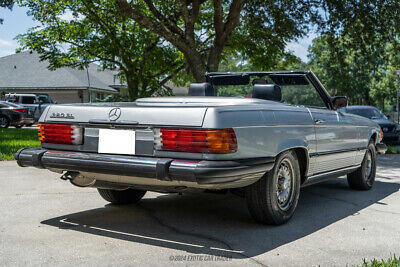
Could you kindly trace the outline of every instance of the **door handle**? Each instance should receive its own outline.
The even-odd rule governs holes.
[[[323,124],[325,121],[321,119],[316,119],[313,121],[317,124]]]

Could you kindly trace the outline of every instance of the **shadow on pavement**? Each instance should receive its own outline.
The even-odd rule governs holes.
[[[179,250],[185,252],[239,258],[246,258],[259,255],[313,233],[329,225],[349,216],[357,216],[359,211],[375,203],[379,204],[381,200],[398,191],[400,184],[394,183],[377,181],[371,191],[353,191],[349,189],[345,179],[338,179],[302,189],[299,203],[296,213],[290,222],[284,225],[276,227],[257,224],[250,217],[244,199],[230,194],[224,195],[207,194],[189,195],[163,195],[153,198],[145,198],[139,205],[120,206],[106,205],[105,207],[61,216],[43,221],[43,224],[66,229],[133,242]]]

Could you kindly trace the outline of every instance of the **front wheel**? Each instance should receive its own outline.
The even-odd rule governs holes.
[[[376,152],[375,145],[371,142],[368,147],[361,165],[357,170],[347,175],[348,185],[349,183],[350,188],[357,190],[367,190],[371,189],[374,183],[376,174]]]
[[[109,202],[113,204],[117,204],[121,205],[126,204],[131,204],[139,202],[142,198],[145,195],[146,191],[133,189],[119,190],[106,189],[102,189],[98,188],[98,191],[102,198]]]
[[[300,192],[300,169],[296,153],[293,151],[288,151],[279,155],[272,170],[271,170],[258,181],[246,188],[246,198],[249,211],[253,218],[257,221],[265,224],[278,225],[286,223],[293,215],[297,206]]]

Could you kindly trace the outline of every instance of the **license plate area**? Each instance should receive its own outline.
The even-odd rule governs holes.
[[[133,130],[126,130],[104,129],[99,129],[98,148],[98,153],[107,154],[115,154],[132,155],[136,155],[136,132]]]

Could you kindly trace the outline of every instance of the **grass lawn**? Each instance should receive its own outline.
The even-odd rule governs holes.
[[[38,139],[38,131],[34,129],[12,129],[14,128],[8,129],[0,129],[0,160],[13,160],[14,158],[13,154],[21,148],[30,147],[39,147],[40,143]]]
[[[389,145],[387,147],[387,152],[385,153],[390,154],[400,154],[400,149],[398,149]]]
[[[375,259],[370,262],[367,262],[365,259],[364,262],[362,265],[362,267],[400,267],[400,257],[396,257],[395,254],[393,257],[388,259],[389,260],[383,260],[379,261]]]

